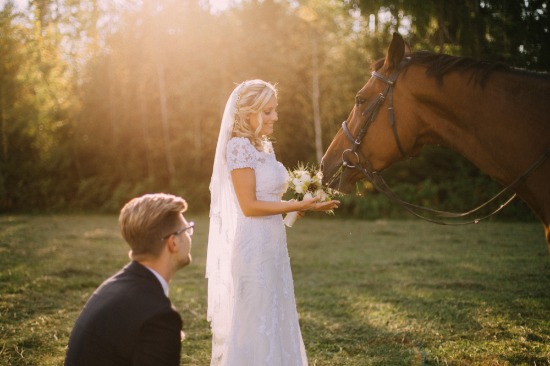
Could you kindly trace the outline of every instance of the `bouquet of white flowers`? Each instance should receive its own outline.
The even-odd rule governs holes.
[[[289,179],[288,183],[291,194],[294,199],[299,200],[315,197],[320,197],[321,202],[330,201],[335,194],[336,196],[336,191],[322,185],[322,174],[318,167],[314,165],[304,165],[303,163],[299,163],[296,168],[288,170]],[[290,212],[285,217],[284,222],[288,227],[292,227],[298,216],[298,212]],[[332,214],[334,214],[332,210],[326,212]]]

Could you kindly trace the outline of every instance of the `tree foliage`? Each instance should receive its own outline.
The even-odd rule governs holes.
[[[397,30],[404,20],[410,20],[413,43],[419,48],[459,55],[505,62],[513,66],[527,68],[533,70],[548,71],[550,64],[550,45],[547,41],[550,34],[550,18],[547,0],[519,1],[485,0],[449,0],[445,1],[431,0],[402,0],[398,1],[376,0],[356,0],[351,3],[352,8],[360,9],[361,13],[378,15],[381,10],[392,16],[390,21],[386,21],[386,25]],[[390,37],[387,31],[385,37]]]
[[[406,32],[414,47],[501,60],[520,67],[548,70],[548,9],[545,1],[513,2],[481,1],[390,1],[252,0],[238,2],[225,11],[211,12],[207,1],[191,0],[136,1],[66,0],[36,0],[20,11],[7,1],[0,14],[0,107],[1,129],[0,152],[0,210],[118,210],[123,202],[136,195],[156,191],[167,191],[185,196],[196,210],[208,208],[208,186],[221,116],[227,97],[237,82],[257,77],[277,83],[279,90],[279,121],[274,138],[277,155],[286,166],[317,160],[315,138],[322,131],[321,143],[325,148],[352,106],[355,93],[367,80],[370,63],[383,55],[392,30]],[[404,194],[443,206],[460,205],[460,196],[473,192],[456,176],[489,182],[456,156],[430,150],[410,168],[399,167],[388,174],[402,184]],[[378,203],[376,195],[366,190],[370,199],[350,199],[346,212],[362,216],[388,212],[388,203]],[[472,196],[479,199],[486,193],[482,190]],[[439,161],[451,162],[446,166],[434,166]],[[314,128],[314,120],[321,126],[320,131]],[[449,176],[456,186],[449,186]]]

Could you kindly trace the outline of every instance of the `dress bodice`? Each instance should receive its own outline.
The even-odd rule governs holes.
[[[281,163],[277,161],[270,141],[263,142],[263,151],[257,150],[252,144],[248,138],[240,137],[234,137],[228,142],[227,149],[227,162],[229,170],[244,168],[250,168],[254,169],[256,178],[256,197],[258,200],[271,201],[279,201],[288,187],[288,172]]]

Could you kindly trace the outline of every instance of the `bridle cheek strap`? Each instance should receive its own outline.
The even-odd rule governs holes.
[[[388,109],[389,120],[390,126],[392,130],[396,144],[401,154],[405,158],[409,157],[405,152],[398,136],[395,120],[394,110],[393,105],[393,91],[397,77],[402,67],[401,64],[388,79],[383,75],[375,71],[373,71],[371,75],[387,84],[386,88],[387,90],[388,100],[389,104]]]
[[[365,119],[356,137],[355,138],[347,126],[347,121],[343,121],[342,125],[342,129],[347,138],[352,144],[351,148],[345,150],[342,154],[342,164],[344,168],[355,168],[361,159],[359,157],[358,150],[370,126],[375,120],[380,107],[387,97],[389,98],[389,105],[388,109],[390,125],[398,148],[403,157],[407,157],[398,136],[395,121],[393,105],[393,88],[402,66],[401,64],[392,74],[389,78],[375,71],[372,72],[372,76],[384,82],[386,85],[385,89],[380,93],[376,99],[362,114]],[[373,172],[371,163],[363,156],[363,163],[367,165],[370,172]],[[356,163],[352,163],[351,161],[346,159],[347,154],[351,153],[356,159]]]

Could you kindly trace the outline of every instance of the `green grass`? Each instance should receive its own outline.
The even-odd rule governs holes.
[[[550,365],[550,261],[541,225],[534,223],[482,223],[474,226],[444,227],[413,220],[399,221],[362,221],[327,218],[311,215],[287,231],[302,331],[311,365],[531,365]],[[21,365],[46,366],[62,364],[68,337],[75,319],[92,291],[105,279],[127,263],[127,247],[119,236],[116,216],[0,216],[0,365]],[[206,319],[206,282],[204,274],[208,220],[204,216],[198,218],[193,250],[194,263],[179,272],[171,285],[171,299],[182,315],[187,338],[183,345],[182,365],[209,365],[210,333]]]

